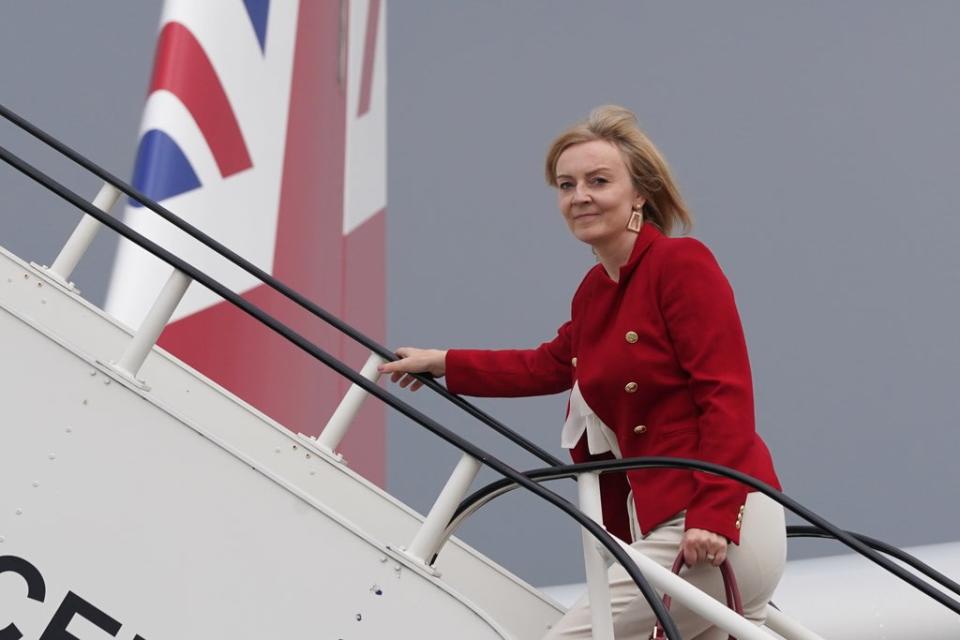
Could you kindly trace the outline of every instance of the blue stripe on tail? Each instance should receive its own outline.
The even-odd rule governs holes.
[[[177,143],[168,135],[160,130],[154,129],[146,132],[141,139],[137,154],[133,178],[133,186],[154,200],[159,201],[198,188],[201,184],[191,164]],[[130,199],[131,206],[141,206],[136,200]]]
[[[248,14],[261,47],[261,51],[265,53],[265,42],[270,0],[243,0]]]

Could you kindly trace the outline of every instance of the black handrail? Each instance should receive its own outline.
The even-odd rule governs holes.
[[[0,159],[65,200],[204,286],[268,327],[361,388],[444,440],[563,511],[591,533],[627,571],[661,623],[669,640],[682,640],[676,625],[656,593],[646,580],[635,563],[606,530],[564,498],[528,479],[521,473],[435,421],[391,393],[360,375],[351,368],[259,308],[195,267],[97,208],[80,196],[4,148],[0,145]]]
[[[875,538],[847,530],[846,533],[856,538],[873,549],[886,554],[906,564],[923,575],[940,584],[954,593],[960,596],[960,585],[949,577],[923,562],[914,556],[895,546]],[[815,526],[791,525],[786,527],[786,534],[788,538],[811,538],[834,539],[829,533]]]
[[[465,507],[479,500],[486,501],[519,485],[553,504],[581,523],[624,565],[658,616],[659,602],[635,565],[601,528],[561,497],[540,487],[536,481],[575,477],[577,473],[588,471],[621,471],[631,468],[674,467],[692,468],[733,478],[759,490],[818,526],[789,528],[790,536],[833,537],[959,614],[960,604],[914,578],[886,559],[873,553],[875,548],[897,558],[958,594],[958,585],[947,577],[897,548],[877,540],[838,529],[785,495],[737,471],[698,461],[666,458],[592,462],[579,465],[562,465],[559,460],[459,396],[452,394],[428,375],[414,375],[427,386],[553,467],[522,474],[481,450],[356,373],[344,364],[205,274],[93,206],[85,200],[0,146],[0,158],[46,188],[202,284],[384,402],[450,443],[504,475],[506,479],[491,484],[465,499],[451,523],[453,527],[462,519]],[[395,354],[183,220],[134,188],[0,104],[0,115],[134,199],[283,295],[386,360],[396,360]],[[666,634],[671,637],[672,622],[667,614]]]
[[[954,612],[960,614],[960,602],[939,591],[873,550],[868,543],[857,536],[839,528],[778,490],[746,474],[723,466],[697,460],[668,457],[638,457],[613,460],[605,460],[532,470],[522,473],[525,477],[538,483],[551,480],[575,477],[580,473],[593,472],[620,472],[644,468],[682,468],[702,471],[736,480],[763,493],[813,525],[818,530],[826,533]],[[454,515],[444,534],[445,541],[468,516],[493,499],[514,489],[511,480],[501,479],[485,485],[463,500]],[[932,579],[937,581],[959,594],[956,583],[913,557],[910,564]]]
[[[341,320],[272,275],[266,272],[176,215],[138,190],[101,167],[51,135],[4,106],[0,103],[0,115],[29,134],[102,179],[141,204],[276,291],[384,359],[390,361],[396,360],[397,356],[392,351]],[[429,375],[421,374],[411,374],[427,387],[489,426],[503,436],[550,465],[562,465],[562,461],[460,396],[450,392]]]

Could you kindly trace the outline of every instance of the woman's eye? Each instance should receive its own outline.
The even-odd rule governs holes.
[[[573,186],[571,182],[565,181],[558,184],[558,188],[562,190],[567,190],[571,188]]]
[[[609,182],[606,178],[597,176],[593,179],[593,183],[596,184],[605,184]]]

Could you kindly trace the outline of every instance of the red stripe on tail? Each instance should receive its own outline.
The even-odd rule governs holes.
[[[149,91],[166,90],[177,96],[192,115],[209,146],[222,176],[226,177],[251,167],[252,162],[236,117],[217,74],[201,44],[183,24],[171,22],[166,24],[160,34],[154,68]]]

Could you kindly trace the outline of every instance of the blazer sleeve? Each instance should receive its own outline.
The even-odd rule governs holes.
[[[553,394],[572,388],[571,341],[571,321],[560,327],[556,337],[534,349],[506,350],[450,349],[446,356],[446,385],[451,392],[464,395],[494,397],[515,397]]]
[[[711,252],[700,242],[691,238],[679,238],[670,241],[671,253],[663,263],[660,279],[660,302],[669,335],[681,366],[689,376],[690,389],[698,412],[699,456],[701,460],[737,469],[747,469],[755,440],[754,404],[752,382],[746,344],[732,289]],[[733,480],[702,472],[695,472],[696,492],[686,514],[685,529],[700,528],[720,534],[739,544],[739,517],[748,491],[747,487]]]

